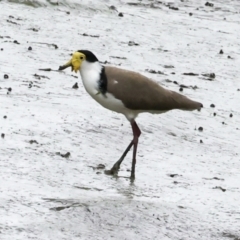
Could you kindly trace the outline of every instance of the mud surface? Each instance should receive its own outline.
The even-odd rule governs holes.
[[[39,240],[74,239],[192,239],[196,240],[217,239],[240,239],[240,213],[239,209],[240,189],[240,147],[240,112],[239,108],[240,96],[240,64],[239,1],[180,1],[176,3],[153,1],[121,1],[114,0],[96,4],[85,1],[52,2],[48,1],[0,1],[1,28],[0,33],[0,235],[1,240],[13,239],[18,240],[35,239]],[[160,115],[142,114],[137,120],[142,132],[138,150],[135,183],[130,182],[131,152],[123,162],[118,178],[104,175],[104,168],[109,169],[120,156],[132,138],[131,126],[124,117],[103,108],[91,99],[83,88],[80,76],[73,74],[69,71],[59,72],[58,67],[68,61],[72,52],[79,49],[88,49],[94,52],[102,63],[138,71],[170,89],[181,92],[185,95],[202,102],[205,108],[200,112],[173,111]]]

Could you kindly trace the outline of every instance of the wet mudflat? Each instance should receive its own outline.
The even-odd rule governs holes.
[[[179,3],[144,1],[110,1],[89,6],[86,2],[58,4],[40,2],[28,4],[1,2],[0,61],[0,239],[197,239],[240,239],[239,221],[240,177],[239,145],[240,137],[240,119],[239,102],[240,98],[239,21],[239,1],[231,1],[184,1]],[[160,115],[143,114],[136,120],[142,130],[138,151],[135,183],[130,182],[131,151],[123,163],[118,178],[104,175],[104,168],[109,169],[120,156],[132,137],[130,125],[124,117],[103,108],[88,96],[83,87],[79,76],[68,71],[57,72],[58,67],[69,60],[70,54],[77,49],[88,49],[94,52],[103,63],[137,71],[154,79],[165,87],[177,91],[203,103],[205,108],[200,112],[188,112],[174,111]],[[40,71],[47,68],[52,71]]]

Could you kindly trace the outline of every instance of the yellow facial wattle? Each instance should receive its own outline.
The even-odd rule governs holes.
[[[83,61],[85,57],[84,54],[83,54],[79,52],[74,52],[76,53],[73,53],[71,60],[67,62],[67,63],[62,66],[61,66],[59,70],[63,70],[69,67],[71,67],[72,71],[75,71],[77,73],[80,69],[82,62]]]
[[[72,72],[74,70],[77,74],[77,70],[78,72],[80,70],[81,62],[79,57],[75,57],[73,56],[71,60],[72,68]]]

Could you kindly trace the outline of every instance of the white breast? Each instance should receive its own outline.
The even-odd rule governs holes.
[[[102,66],[97,62],[93,63],[89,63],[85,61],[84,61],[81,66],[80,73],[82,80],[84,86],[87,92],[92,96],[94,96],[98,91],[98,83],[100,76]]]
[[[91,63],[84,61],[81,66],[80,73],[82,80],[84,86],[86,90],[91,96],[94,99],[100,104],[104,107],[110,110],[120,113],[124,114],[128,120],[130,120],[136,118],[139,112],[137,111],[131,110],[126,108],[121,100],[115,98],[112,94],[108,93],[104,94],[100,93],[98,87],[98,83],[100,76],[100,75],[102,68],[101,64],[98,62]]]

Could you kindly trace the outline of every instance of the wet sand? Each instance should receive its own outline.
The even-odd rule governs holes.
[[[240,177],[239,145],[240,139],[240,103],[239,1],[211,1],[215,6],[205,6],[206,1],[186,1],[175,4],[140,1],[110,1],[105,4],[71,4],[36,4],[35,8],[26,4],[9,3],[1,1],[0,60],[0,240],[13,239],[17,240],[36,239],[42,240],[71,239],[195,239],[240,239],[239,221]],[[100,107],[85,91],[79,75],[70,72],[46,71],[38,70],[48,68],[55,70],[69,60],[70,54],[79,49],[90,49],[104,63],[140,72],[168,88],[177,91],[204,104],[204,109],[200,112],[173,111],[160,115],[142,114],[137,120],[142,131],[138,151],[135,183],[130,182],[131,151],[124,162],[117,178],[107,176],[97,166],[102,163],[108,170],[120,156],[132,137],[130,125],[124,117]],[[76,82],[80,88],[72,88]]]

